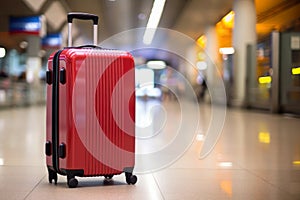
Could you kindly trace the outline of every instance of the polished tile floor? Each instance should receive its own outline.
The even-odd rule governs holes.
[[[45,106],[34,107],[0,110],[0,200],[25,199],[29,200],[56,199],[86,199],[167,199],[204,199],[219,200],[226,199],[251,200],[300,199],[300,118],[283,115],[277,115],[255,111],[235,109],[227,109],[225,122],[219,140],[211,153],[203,159],[199,159],[202,144],[211,119],[211,106],[202,104],[200,108],[200,122],[196,134],[198,134],[190,147],[183,155],[173,163],[150,173],[138,173],[138,182],[134,185],[125,185],[124,176],[116,176],[111,180],[105,180],[101,177],[85,178],[79,178],[79,186],[73,190],[66,187],[66,177],[60,176],[56,186],[48,183],[44,152],[45,128]],[[161,105],[164,109],[160,109],[160,102],[140,101],[137,106],[142,113],[137,113],[140,119],[151,113],[145,120],[149,120],[150,124],[162,119],[154,115],[157,113],[168,118],[159,134],[167,134],[173,120],[177,124],[179,112],[175,102],[166,102]],[[139,139],[147,140],[148,136],[144,138],[140,134]],[[137,151],[148,151],[138,147]],[[153,104],[156,109],[149,110],[148,105],[153,109]],[[163,136],[158,140],[169,139]],[[139,106],[146,109],[144,111]],[[138,123],[143,123],[141,119]]]

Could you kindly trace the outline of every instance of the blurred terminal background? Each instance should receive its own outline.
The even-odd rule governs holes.
[[[89,0],[85,1],[77,0],[10,0],[1,2],[0,15],[0,108],[6,108],[39,104],[45,104],[45,74],[48,58],[51,53],[67,45],[67,27],[66,16],[68,12],[78,11],[96,14],[100,16],[98,40],[100,45],[121,49],[131,50],[135,58],[136,68],[137,96],[144,98],[154,98],[161,99],[172,98],[172,93],[184,90],[186,82],[180,80],[172,70],[180,73],[188,82],[192,86],[199,101],[210,102],[210,94],[206,88],[213,88],[215,79],[222,79],[226,91],[227,105],[241,107],[266,110],[275,113],[289,113],[300,114],[300,0],[266,0],[262,1],[254,0],[212,0],[208,1],[192,0],[175,0],[163,1],[155,7],[152,0]],[[92,33],[90,24],[75,20],[73,31],[73,45],[78,45],[92,43]],[[179,53],[171,51],[171,45],[176,43],[180,34],[184,36],[188,42],[183,41],[174,48],[181,49]],[[146,36],[145,27],[152,29],[153,36]]]

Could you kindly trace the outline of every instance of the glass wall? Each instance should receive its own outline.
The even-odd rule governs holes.
[[[297,33],[281,33],[281,40],[280,47],[281,45],[280,74],[280,100],[281,108],[283,112],[300,113],[300,33]]]
[[[6,50],[5,48],[5,53],[0,59],[0,108],[15,106],[28,106],[28,105],[44,103],[45,101],[45,89],[44,84],[41,76],[41,82],[37,84],[32,84],[27,81],[26,65],[27,56],[26,51],[17,51],[16,49]]]

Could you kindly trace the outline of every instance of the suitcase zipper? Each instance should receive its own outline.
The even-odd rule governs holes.
[[[60,63],[59,57],[63,50],[58,50],[60,51],[57,51],[53,58],[53,73],[52,100],[52,152],[53,150],[52,157],[52,161],[53,167],[55,171],[61,174],[64,174],[60,171],[59,164],[59,137],[59,61]]]

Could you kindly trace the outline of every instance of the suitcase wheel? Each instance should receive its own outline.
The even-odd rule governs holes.
[[[132,173],[125,172],[125,175],[127,184],[131,184],[134,185],[137,181],[137,176],[132,174]]]
[[[52,183],[52,180],[54,180],[54,183],[57,184],[57,178],[58,180],[57,175],[58,174],[54,171],[50,169],[48,169],[48,177],[49,183]]]
[[[105,179],[112,179],[113,177],[113,175],[107,175],[103,177],[105,177]]]
[[[69,188],[76,188],[78,184],[78,180],[74,177],[71,177],[67,176],[67,184]]]

